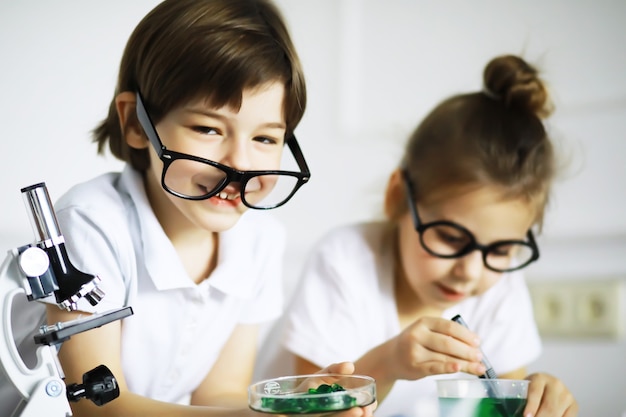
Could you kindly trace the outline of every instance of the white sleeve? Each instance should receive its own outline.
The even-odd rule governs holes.
[[[293,353],[321,367],[337,361],[357,359],[352,355],[360,353],[360,343],[353,337],[353,333],[358,331],[359,325],[353,315],[355,310],[352,305],[355,298],[350,289],[350,283],[345,280],[346,272],[342,270],[337,258],[342,256],[340,251],[335,251],[330,247],[318,247],[306,262],[304,270],[287,311],[285,330],[283,337],[284,347]]]
[[[108,212],[88,213],[70,206],[56,211],[60,229],[65,239],[68,255],[73,266],[82,272],[93,275],[97,275],[101,280],[99,287],[104,291],[105,295],[101,302],[95,306],[91,306],[85,299],[81,299],[78,304],[78,310],[88,312],[102,312],[123,307],[128,304],[129,290],[130,283],[136,275],[135,254],[125,217],[120,215],[113,210]]]

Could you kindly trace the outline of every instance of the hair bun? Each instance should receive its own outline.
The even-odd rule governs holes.
[[[549,116],[553,109],[544,83],[538,76],[537,70],[520,57],[513,55],[504,55],[493,59],[486,65],[483,75],[485,94],[494,99],[502,100],[508,106],[513,106],[533,113],[542,118]]]

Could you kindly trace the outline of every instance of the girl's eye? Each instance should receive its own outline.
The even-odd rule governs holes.
[[[464,243],[467,241],[467,237],[465,235],[461,235],[457,234],[447,233],[443,230],[438,230],[438,234],[440,239],[445,242],[451,244],[459,244]]]
[[[497,246],[490,251],[490,253],[496,256],[510,256],[514,250],[512,245],[499,245],[501,246]]]

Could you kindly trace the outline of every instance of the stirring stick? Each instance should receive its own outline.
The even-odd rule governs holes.
[[[486,379],[497,379],[497,375],[494,370],[491,364],[481,350],[482,356],[482,363],[485,367],[486,371],[483,375],[479,376],[479,378]],[[488,394],[495,399],[499,399],[503,398],[497,385],[488,384],[487,387]],[[469,329],[469,327],[462,317],[459,315],[455,315],[451,320],[456,322]],[[500,409],[504,416],[509,417],[510,415],[507,409],[505,404],[497,403],[496,407]]]
[[[485,367],[486,371],[480,378],[487,379],[496,379],[497,375],[494,370],[491,364],[487,359],[481,349],[482,357],[482,363]],[[459,315],[457,315],[451,319],[469,329],[469,327],[462,317]]]

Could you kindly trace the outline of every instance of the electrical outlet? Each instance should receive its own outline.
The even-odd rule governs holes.
[[[624,330],[623,318],[626,287],[624,280],[610,279],[603,280],[567,281],[529,281],[529,288],[533,302],[535,318],[540,332],[543,336],[552,337],[595,338],[605,338],[616,339],[623,336]]]
[[[542,335],[565,336],[569,334],[573,326],[572,322],[573,301],[570,293],[564,290],[563,286],[556,282],[547,282],[543,283],[532,283],[529,288],[533,302],[534,313],[538,328]]]

